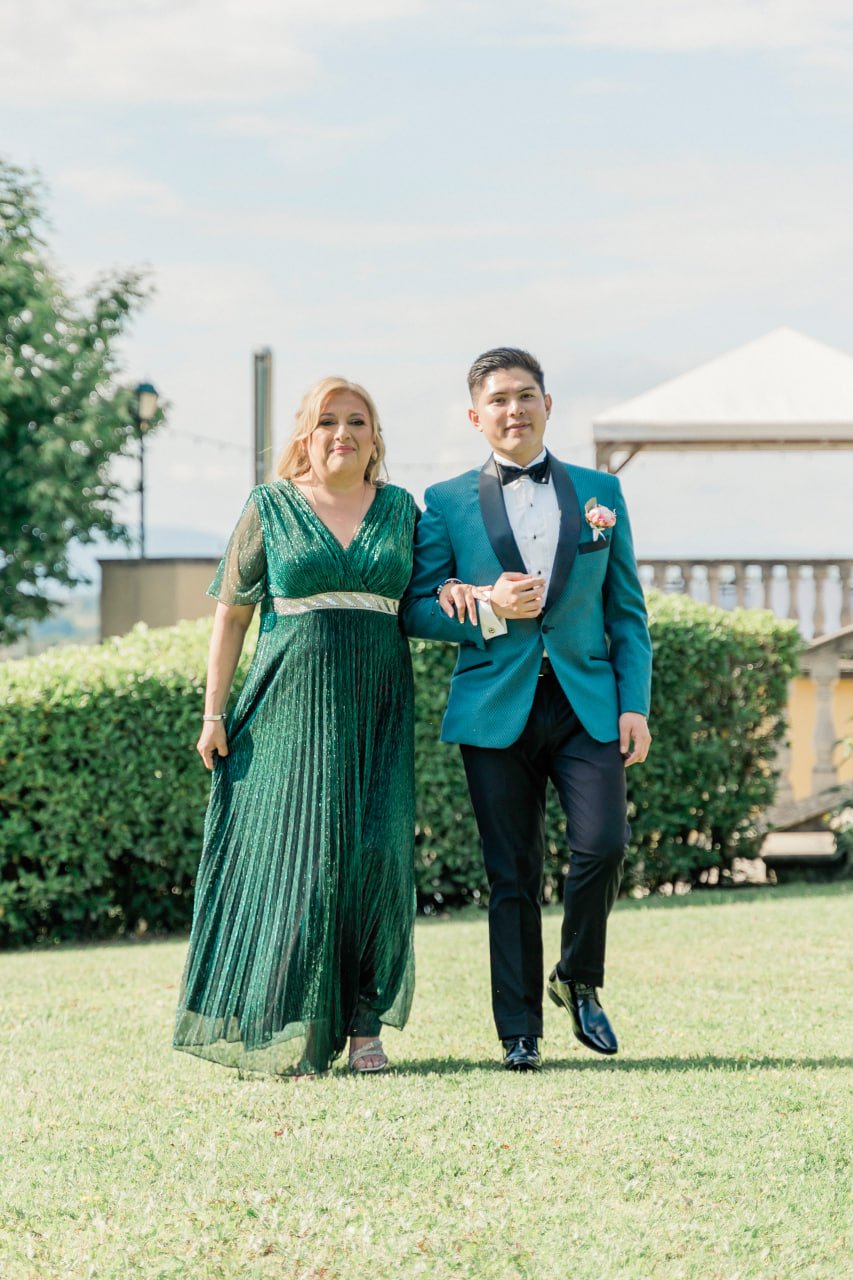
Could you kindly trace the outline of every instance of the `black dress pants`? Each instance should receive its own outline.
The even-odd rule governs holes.
[[[461,750],[490,887],[489,926],[493,1010],[499,1038],[542,1034],[543,961],[540,902],[544,864],[544,821],[547,780],[553,781],[566,817],[570,872],[565,886],[559,977],[603,985],[607,918],[619,891],[625,850],[630,833],[626,818],[625,770],[618,739],[601,744],[584,730],[551,670],[539,678],[531,714],[519,739],[508,748],[492,749],[462,745]]]

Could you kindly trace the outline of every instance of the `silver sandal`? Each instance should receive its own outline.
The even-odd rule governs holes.
[[[372,1039],[350,1053],[348,1061],[349,1069],[357,1074],[377,1073],[387,1069],[389,1061],[385,1053],[380,1039]],[[378,1065],[369,1066],[360,1065],[366,1057],[380,1057],[384,1060]]]

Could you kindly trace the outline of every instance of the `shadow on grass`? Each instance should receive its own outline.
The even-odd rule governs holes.
[[[621,1058],[544,1058],[545,1070],[563,1069],[571,1071],[678,1073],[694,1071],[725,1071],[730,1073],[785,1070],[841,1070],[853,1067],[853,1058],[837,1055],[817,1058],[775,1057],[724,1057],[713,1054],[687,1057]],[[392,1072],[397,1075],[456,1074],[485,1070],[504,1070],[497,1056],[493,1059],[478,1060],[451,1058],[395,1061]]]

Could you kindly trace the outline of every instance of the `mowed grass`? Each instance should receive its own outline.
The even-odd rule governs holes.
[[[0,1276],[6,1277],[299,1277],[620,1277],[841,1277],[850,1268],[850,892],[840,886],[747,891],[618,905],[611,921],[606,1005],[623,1044],[618,1059],[599,1059],[573,1041],[565,1014],[546,1006],[546,1069],[536,1078],[502,1072],[489,1009],[486,920],[482,914],[418,925],[418,990],[410,1026],[384,1038],[397,1070],[387,1077],[353,1078],[341,1068],[317,1081],[249,1079],[169,1049],[173,1008],[186,945],[184,940],[10,953],[0,957],[0,1159]],[[556,957],[560,914],[547,912],[546,956]]]

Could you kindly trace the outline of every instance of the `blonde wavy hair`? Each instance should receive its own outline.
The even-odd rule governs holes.
[[[373,449],[364,477],[367,482],[374,485],[382,483],[379,473],[384,467],[385,447],[377,410],[372,398],[361,385],[338,376],[332,376],[323,379],[312,386],[305,394],[295,416],[295,425],[292,433],[285,445],[276,465],[276,476],[281,479],[296,479],[308,472],[310,468],[306,442],[316,428],[329,398],[334,394],[343,391],[349,391],[362,399],[367,409],[373,436]]]

